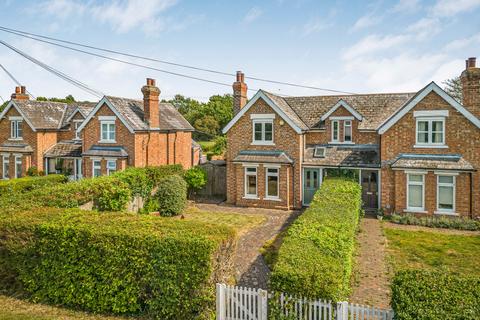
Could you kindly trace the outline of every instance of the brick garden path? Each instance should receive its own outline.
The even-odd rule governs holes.
[[[352,294],[350,298],[350,302],[373,306],[377,307],[388,308],[390,300],[390,292],[388,271],[386,257],[386,239],[382,231],[381,222],[373,217],[365,216],[360,223],[360,229],[357,236],[358,250],[357,248],[356,264],[353,271],[355,276]]]
[[[260,251],[265,242],[273,238],[288,226],[300,213],[300,211],[289,211],[268,209],[235,207],[223,205],[207,204],[201,204],[197,203],[196,206],[202,210],[236,213],[241,214],[261,214],[266,216],[267,220],[262,224],[244,233],[240,237],[237,248],[237,254],[235,260],[235,273],[238,286],[261,288],[266,289],[268,281],[269,270]]]

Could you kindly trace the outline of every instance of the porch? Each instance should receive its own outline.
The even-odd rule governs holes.
[[[46,151],[44,155],[44,162],[45,174],[63,174],[68,176],[69,180],[78,180],[83,178],[83,166],[81,152],[82,154],[82,146],[81,142],[75,141],[63,141],[56,144]]]

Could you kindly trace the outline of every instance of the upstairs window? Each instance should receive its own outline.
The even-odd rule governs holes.
[[[350,120],[345,120],[344,123],[344,142],[352,142],[352,121]]]
[[[333,120],[332,123],[332,142],[338,142],[339,140],[339,121],[337,120]]]
[[[416,144],[420,146],[424,145],[431,146],[438,146],[445,145],[445,118],[430,118],[432,119],[424,118],[418,118],[416,124]]]
[[[80,136],[80,132],[79,134],[78,129],[82,123],[82,120],[74,120],[73,124],[73,128],[75,132],[75,139],[77,140],[81,139]]]
[[[101,141],[104,142],[115,142],[116,136],[115,120],[104,120],[102,121],[101,122]]]
[[[22,139],[23,135],[22,126],[22,120],[14,119],[16,120],[11,120],[11,138],[14,139]]]
[[[253,135],[253,143],[258,144],[273,144],[273,120],[271,119],[257,119],[253,121],[253,126],[254,130]]]

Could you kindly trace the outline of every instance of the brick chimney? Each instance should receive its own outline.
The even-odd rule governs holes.
[[[476,57],[471,57],[466,60],[466,69],[462,73],[460,77],[462,86],[463,101],[463,105],[478,118],[480,118],[480,68],[476,67]]]
[[[236,76],[236,82],[234,82],[232,86],[233,88],[233,107],[234,115],[235,115],[246,105],[247,101],[247,88],[248,88],[245,82],[244,81],[244,73],[240,71],[237,71]]]
[[[24,86],[17,86],[15,89],[15,94],[14,92],[11,96],[11,99],[22,100],[29,100],[29,96],[26,92],[26,87]]]
[[[144,120],[148,123],[150,128],[159,128],[159,100],[160,90],[155,83],[155,79],[147,78],[146,81],[146,85],[142,87],[141,91],[142,91],[143,95],[144,105]]]

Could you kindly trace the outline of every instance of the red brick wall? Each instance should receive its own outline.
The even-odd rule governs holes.
[[[227,202],[232,204],[269,207],[272,208],[285,205],[286,201],[282,198],[283,202],[264,200],[248,200],[248,203],[242,200],[244,191],[243,176],[244,172],[241,165],[234,165],[232,161],[238,154],[242,150],[281,150],[286,152],[291,158],[295,160],[295,165],[290,171],[290,188],[291,206],[299,208],[302,204],[301,193],[301,159],[303,159],[303,136],[298,134],[287,124],[280,125],[280,117],[277,113],[273,126],[274,132],[273,134],[274,146],[263,146],[251,145],[252,141],[252,121],[249,115],[264,113],[270,114],[275,113],[273,109],[266,104],[262,99],[259,99],[231,129],[227,132],[227,144],[228,146],[226,154],[227,168]],[[264,190],[264,185],[263,180],[265,177],[264,169],[260,165],[258,173],[258,188],[260,197],[262,197]],[[284,190],[286,190],[286,168],[282,167],[279,179]],[[281,197],[285,197],[286,191],[282,192]]]
[[[480,168],[480,130],[439,96],[433,92],[428,95],[383,135],[381,139],[381,161],[392,160],[400,153],[445,154],[460,154],[477,169]],[[419,110],[449,110],[449,115],[445,121],[446,142],[447,148],[415,148],[416,121],[412,113]],[[389,206],[392,211],[402,212],[405,206],[405,200],[399,197],[406,192],[406,184],[403,180],[403,173],[395,173],[391,170],[382,169],[382,206]],[[468,215],[470,210],[464,195],[470,194],[468,174],[463,174],[457,177],[457,211],[463,215]],[[476,171],[473,175],[473,213],[480,215],[480,176]],[[436,180],[429,177],[426,181],[426,189],[436,192]],[[433,214],[435,194],[428,196],[429,201],[426,205],[429,213]]]
[[[69,125],[66,129],[63,129],[58,132],[58,141],[68,140],[72,140],[75,138],[74,121],[75,120],[84,120],[84,118],[78,111],[74,116]]]

